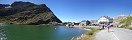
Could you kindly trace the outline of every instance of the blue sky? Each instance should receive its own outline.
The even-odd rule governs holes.
[[[4,4],[7,3],[5,4],[10,4],[15,1],[27,1],[37,4],[46,4],[54,13],[58,18],[64,22],[68,22],[69,21],[74,22],[78,22],[82,20],[96,20],[100,17],[103,16],[107,16],[114,17],[118,15],[125,14],[125,15],[132,14],[132,0],[38,0],[40,1],[36,0],[0,0],[0,3]]]

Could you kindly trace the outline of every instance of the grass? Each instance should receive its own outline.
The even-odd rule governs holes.
[[[83,34],[82,38],[81,36],[79,40],[94,40],[93,39],[96,33],[97,32],[102,29],[99,28],[97,27],[84,27],[82,28],[89,29],[91,30]],[[76,39],[72,39],[74,40],[78,40],[79,39],[74,38]]]
[[[132,20],[132,16],[128,16],[126,19],[122,19],[120,23],[118,24],[123,24],[123,25],[119,27],[122,28],[132,29],[131,27],[129,27],[131,24]]]
[[[95,32],[101,29],[98,28],[90,27],[86,29],[90,29],[92,31],[85,33],[88,35],[94,35]]]
[[[102,29],[95,27],[88,27],[86,28],[91,30],[91,31],[84,33],[90,38],[87,40],[93,40],[94,35],[95,37],[96,32],[97,32]],[[85,38],[85,37],[84,36],[84,38]]]
[[[128,27],[125,29],[129,29],[132,30],[132,27]]]

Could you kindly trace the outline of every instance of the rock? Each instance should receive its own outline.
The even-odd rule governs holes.
[[[48,7],[44,4],[36,4],[28,2],[16,1],[18,2],[15,2],[10,5],[9,4],[10,8],[6,8],[0,9],[0,22],[3,22],[15,24],[42,24],[57,23],[62,23],[62,21],[58,19]]]

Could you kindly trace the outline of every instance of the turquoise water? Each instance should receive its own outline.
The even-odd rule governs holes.
[[[42,26],[38,25],[9,25],[5,26],[5,27],[7,38],[9,40],[69,40],[73,37],[78,36],[85,32],[85,30],[82,30],[78,28],[66,28],[63,26],[58,26],[60,25],[56,26],[44,26],[40,25]]]

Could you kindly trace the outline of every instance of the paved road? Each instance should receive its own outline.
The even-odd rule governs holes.
[[[110,32],[106,31],[108,30],[103,30],[97,33],[94,40],[132,40],[132,30],[125,29],[121,28],[112,28]]]

